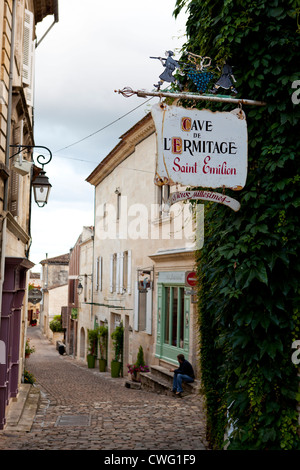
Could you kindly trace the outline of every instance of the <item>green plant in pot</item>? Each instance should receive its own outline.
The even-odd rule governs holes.
[[[104,325],[103,325],[98,328],[98,340],[100,353],[99,364],[99,370],[100,372],[104,372],[106,371],[107,359],[107,355],[108,331],[108,327]]]
[[[122,363],[123,349],[124,332],[124,328],[122,323],[120,323],[120,325],[115,328],[111,335],[112,341],[113,339],[114,358],[111,362],[111,376],[114,377],[119,377],[121,370]]]
[[[30,338],[28,338],[26,339],[25,350],[25,356],[27,359],[30,355],[30,354],[35,352],[35,348],[34,346],[30,346]]]
[[[145,363],[143,349],[140,345],[139,349],[136,362],[132,365],[131,363],[127,365],[128,369],[128,373],[130,373],[133,381],[139,382],[141,381],[140,376],[140,372],[149,372],[149,368]]]
[[[54,333],[59,332],[63,332],[64,330],[62,326],[62,319],[61,315],[55,315],[53,319],[50,323],[49,326],[52,332]]]
[[[95,366],[95,361],[97,353],[97,352],[98,333],[97,329],[88,330],[88,332],[89,348],[87,358],[88,365],[88,368],[94,368]]]

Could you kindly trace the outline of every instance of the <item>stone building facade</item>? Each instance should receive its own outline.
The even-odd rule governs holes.
[[[39,174],[40,170],[32,161],[32,151],[19,153],[18,145],[34,146],[33,117],[34,59],[36,34],[35,30],[37,23],[42,21],[47,15],[54,15],[54,21],[58,21],[58,0],[1,0],[0,5],[0,47],[1,51],[0,62],[0,303],[1,307],[0,324],[0,429],[4,428],[6,409],[12,399],[17,397],[19,384],[23,375],[27,309],[27,297],[28,271],[33,265],[29,258],[31,239],[30,225],[31,211],[31,187],[33,179]]]
[[[119,143],[88,177],[87,181],[95,187],[95,225],[93,271],[93,316],[97,318],[97,322],[107,322],[109,329],[108,368],[113,355],[113,346],[110,334],[121,322],[124,327],[124,341],[123,374],[127,374],[127,363],[135,363],[140,344],[143,348],[145,360],[148,365],[164,365],[168,367],[177,363],[177,355],[183,352],[196,368],[197,364],[197,347],[196,308],[185,286],[185,273],[194,269],[195,263],[195,228],[194,215],[187,204],[179,203],[174,204],[169,212],[164,212],[164,204],[175,187],[154,185],[156,154],[156,140],[155,129],[151,114],[148,114],[122,136]]]
[[[62,308],[68,305],[68,288],[69,266],[70,254],[68,253],[58,256],[44,259],[40,263],[42,267],[42,286],[43,298],[41,303],[40,320],[41,331],[45,336],[51,340],[53,336],[53,334],[49,326],[54,317],[62,314]]]

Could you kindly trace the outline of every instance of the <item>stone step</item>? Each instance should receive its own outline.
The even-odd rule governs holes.
[[[9,407],[7,414],[5,429],[7,431],[23,431],[28,432],[30,431],[35,417],[39,402],[40,398],[40,393],[39,389],[34,386],[30,384],[21,384],[17,400],[12,402]]]
[[[155,365],[150,367],[150,372],[141,373],[141,380],[142,388],[148,390],[153,391],[159,393],[167,394],[171,394],[171,391],[173,383],[173,376],[174,374],[164,367]],[[190,394],[198,393],[200,385],[199,381],[196,380],[192,383],[183,383],[183,389],[185,393]]]
[[[23,412],[24,407],[30,391],[33,385],[29,384],[21,384],[19,388],[19,392],[18,393],[17,398],[13,398],[7,409],[6,414],[6,422],[13,426],[17,425]]]

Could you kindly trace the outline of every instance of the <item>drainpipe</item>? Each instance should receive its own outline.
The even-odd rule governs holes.
[[[12,100],[13,75],[14,59],[14,49],[16,10],[16,6],[17,0],[13,0],[12,11],[12,18],[11,41],[10,58],[9,81],[8,102],[7,125],[6,136],[6,140],[5,163],[7,168],[9,168],[10,147],[11,133]],[[8,191],[9,177],[4,182],[4,197],[3,208],[4,218],[2,226],[2,245],[1,249],[0,284],[0,329],[1,327],[2,305],[2,297],[5,268],[6,240],[7,225],[7,221],[6,214],[8,210]]]

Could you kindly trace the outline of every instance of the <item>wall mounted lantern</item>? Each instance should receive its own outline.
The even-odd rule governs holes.
[[[44,166],[49,163],[52,159],[52,153],[47,147],[41,146],[17,145],[10,145],[10,147],[18,148],[18,152],[17,152],[9,158],[12,158],[19,154],[24,150],[30,151],[29,149],[37,148],[41,148],[45,149],[49,153],[48,157],[43,156],[45,155],[40,155],[36,158],[38,163],[43,167],[41,169],[37,167],[40,170],[38,175],[32,180],[32,185],[34,196],[35,201],[39,207],[43,207],[47,204],[50,191],[52,186],[50,183],[45,171],[44,170]]]
[[[84,276],[85,280],[85,285],[86,287],[88,277],[91,278],[91,282],[93,278],[92,275],[93,274],[86,274],[82,275],[79,275],[78,278],[77,292],[79,296],[81,295],[84,289],[84,288],[81,282],[83,279]]]
[[[77,286],[77,292],[79,296],[81,295],[83,291],[83,287],[80,280],[79,281],[79,282]]]

